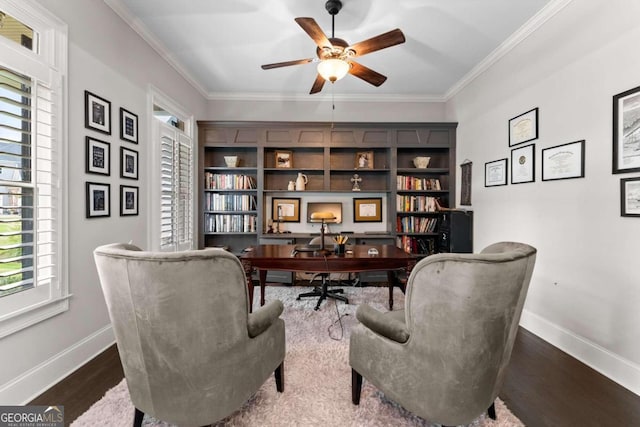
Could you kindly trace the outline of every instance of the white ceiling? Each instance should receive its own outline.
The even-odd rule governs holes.
[[[567,2],[562,0],[343,0],[343,8],[335,18],[335,35],[351,44],[399,27],[405,35],[406,43],[374,52],[359,58],[358,62],[388,77],[387,81],[378,88],[350,75],[335,83],[332,89],[328,83],[320,94],[308,95],[316,74],[316,64],[312,63],[262,71],[262,64],[315,57],[316,45],[295,21],[294,17],[313,17],[329,38],[331,34],[331,17],[325,9],[325,0],[166,0],[104,0],[183,75],[209,99],[274,99],[325,96],[331,93],[352,99],[444,100],[485,67],[533,31]]]

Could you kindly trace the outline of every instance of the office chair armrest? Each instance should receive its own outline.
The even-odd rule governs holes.
[[[253,313],[249,313],[248,322],[248,332],[250,337],[253,338],[259,335],[271,326],[276,319],[283,313],[283,303],[279,300],[274,300],[256,309]]]
[[[404,320],[404,310],[400,311],[395,311],[384,313],[377,310],[366,304],[360,304],[356,312],[356,317],[362,324],[376,333],[399,343],[406,343],[409,337],[409,333]]]

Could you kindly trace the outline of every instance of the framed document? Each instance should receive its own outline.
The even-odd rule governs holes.
[[[274,221],[283,222],[300,222],[300,198],[272,198],[272,217]]]
[[[485,187],[500,186],[507,185],[507,172],[508,158],[497,160],[485,163]]]
[[[640,177],[633,178],[621,179],[620,183],[621,199],[621,216],[634,217],[640,217]]]
[[[523,147],[512,149],[511,154],[511,183],[514,184],[534,182],[535,180],[535,144],[531,144]]]
[[[353,201],[353,208],[354,222],[382,222],[382,198],[355,198]]]
[[[542,150],[542,181],[578,178],[584,177],[585,155],[585,140],[578,141],[547,148]]]
[[[636,172],[640,171],[640,86],[633,89],[618,94],[613,97],[613,174],[617,173]]]
[[[534,108],[509,120],[509,146],[512,146],[537,139],[538,137],[538,108]]]

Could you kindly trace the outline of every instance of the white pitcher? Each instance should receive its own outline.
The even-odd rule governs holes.
[[[302,173],[298,173],[298,174],[295,187],[296,191],[304,191],[305,189],[306,184],[308,183],[308,179],[306,175]]]

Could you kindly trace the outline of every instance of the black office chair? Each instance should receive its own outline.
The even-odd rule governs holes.
[[[315,310],[319,310],[321,304],[326,298],[331,298],[345,302],[347,305],[349,302],[345,296],[339,294],[344,294],[344,289],[327,289],[333,277],[338,276],[336,280],[341,281],[344,273],[317,272],[313,274],[309,281],[311,283],[318,279],[322,280],[320,286],[314,286],[313,291],[302,293],[298,295],[297,300],[306,297],[319,297],[316,305]],[[332,248],[334,243],[331,237],[324,237],[325,248]],[[319,236],[312,239],[309,244],[310,246],[319,245],[322,243],[321,237]]]

